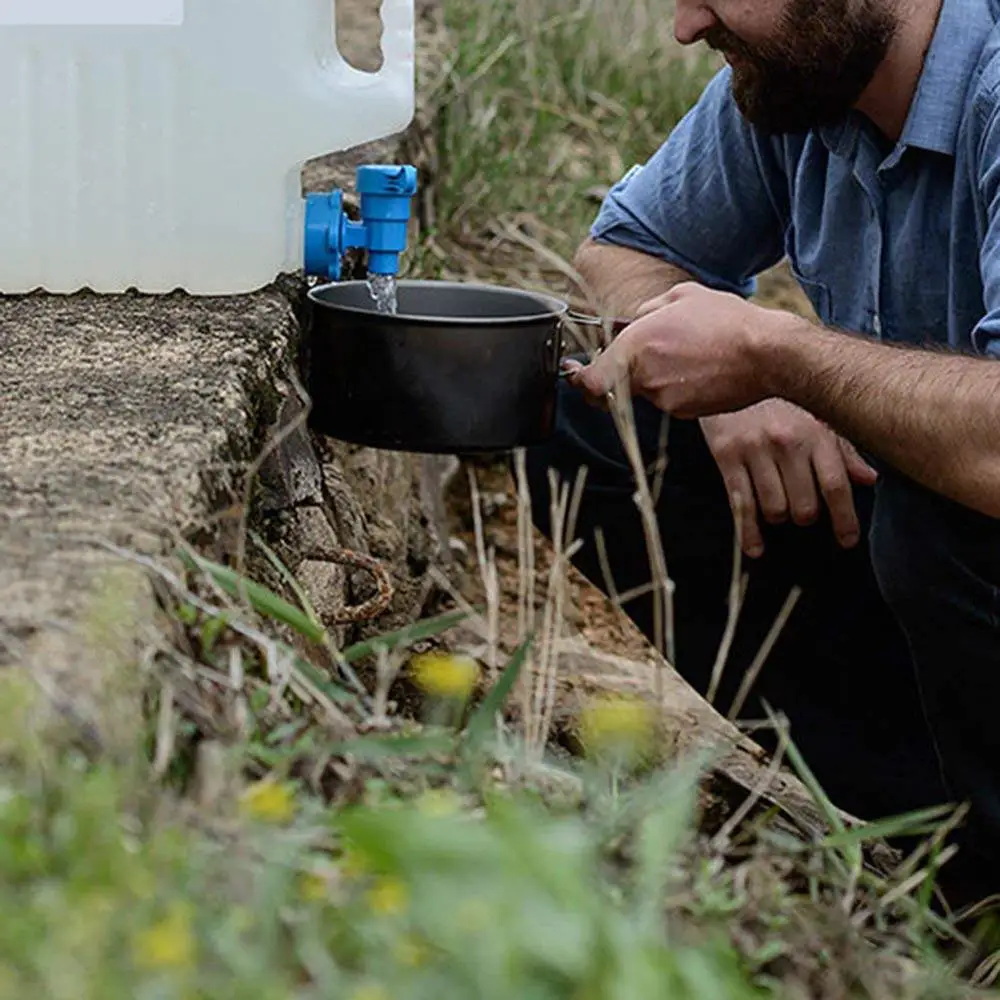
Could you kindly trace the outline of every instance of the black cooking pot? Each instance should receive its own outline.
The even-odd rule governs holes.
[[[341,440],[377,448],[422,453],[464,453],[499,452],[542,443],[553,433],[563,322],[569,311],[566,303],[544,294],[489,286],[433,281],[399,281],[397,315],[377,314],[365,281],[318,286],[310,291],[309,356],[307,382],[313,404],[311,424],[318,431]]]

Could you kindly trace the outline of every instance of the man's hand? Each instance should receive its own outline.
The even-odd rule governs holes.
[[[799,526],[811,525],[819,515],[821,495],[830,512],[833,529],[839,543],[847,549],[859,543],[860,527],[853,500],[852,482],[871,486],[878,476],[849,443],[834,434],[828,427],[798,407],[779,399],[770,399],[742,411],[703,418],[700,424],[723,477],[734,513],[740,519],[742,543],[745,554],[754,559],[763,554],[764,546],[757,510],[773,525],[790,519]]]
[[[644,314],[625,329],[591,365],[570,369],[568,378],[599,402],[616,388],[646,398],[659,408],[674,415],[693,418],[743,409],[770,396],[754,357],[754,346],[758,337],[788,321],[785,314],[764,309],[731,294],[716,292],[694,283],[682,283],[643,307]]]
[[[837,538],[845,548],[857,544],[860,530],[850,483],[873,484],[877,475],[849,444],[804,410],[772,397],[755,356],[755,344],[785,335],[789,316],[762,308],[733,295],[718,292],[687,282],[641,306],[638,318],[591,365],[572,369],[568,377],[598,403],[619,386],[645,398],[663,410],[682,417],[700,417],[708,444],[721,470],[734,511],[740,519],[744,552],[754,558],[764,551],[757,509],[771,524],[791,519],[797,524],[811,524],[819,515],[821,495],[829,510]]]

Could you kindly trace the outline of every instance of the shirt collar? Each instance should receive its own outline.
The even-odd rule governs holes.
[[[987,40],[998,22],[991,0],[943,0],[939,18],[897,150],[915,147],[954,156],[968,91]],[[849,156],[855,147],[859,130],[858,116],[853,111],[844,121],[818,129],[821,138],[833,155]]]
[[[832,155],[843,157],[848,157],[852,154],[858,137],[859,129],[856,112],[851,111],[843,121],[820,127],[817,132]]]
[[[987,0],[943,0],[939,21],[927,55],[915,97],[901,137],[901,145],[919,148],[954,156],[968,91],[987,40],[996,25],[996,17]]]

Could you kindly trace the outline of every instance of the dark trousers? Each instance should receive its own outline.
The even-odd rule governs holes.
[[[847,552],[837,546],[828,519],[806,529],[795,525],[763,526],[766,552],[760,561],[743,561],[750,583],[716,705],[725,712],[793,586],[803,592],[740,717],[765,720],[761,699],[790,718],[792,737],[835,804],[863,818],[874,819],[945,802],[972,801],[971,815],[958,839],[962,864],[953,863],[983,896],[1000,885],[1000,523],[936,495],[887,467],[875,488],[856,489],[855,499],[866,542]],[[636,420],[646,462],[653,465],[666,439],[668,461],[656,510],[670,574],[675,584],[676,667],[704,695],[727,619],[734,527],[722,479],[697,422],[669,420],[648,404],[636,401]],[[562,384],[556,436],[549,444],[528,452],[528,471],[537,527],[549,534],[549,468],[571,484],[582,465],[589,471],[575,536],[585,543],[575,563],[593,583],[607,590],[593,538],[598,527],[603,531],[616,592],[625,593],[650,581],[649,560],[634,495],[634,480],[610,416],[587,405],[578,392]],[[624,608],[648,637],[653,638],[653,598],[643,595]]]

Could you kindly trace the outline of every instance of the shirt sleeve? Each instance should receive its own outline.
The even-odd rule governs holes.
[[[972,346],[981,354],[1000,359],[1000,104],[991,101],[992,106],[979,140],[978,204],[979,226],[981,235],[980,256],[980,267],[985,313],[972,332]]]
[[[713,78],[692,110],[684,117],[655,155],[644,165],[632,169],[610,190],[592,227],[593,240],[639,250],[680,267],[710,287],[747,296],[755,291],[754,277],[784,257],[784,234],[789,213],[788,184],[779,147],[758,136],[740,113],[731,94],[728,66]]]

